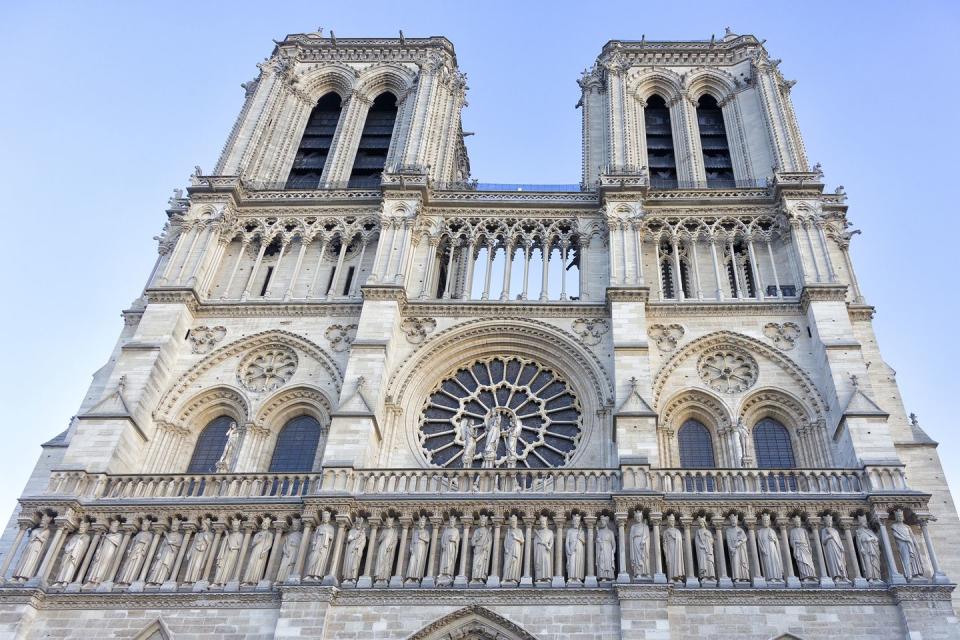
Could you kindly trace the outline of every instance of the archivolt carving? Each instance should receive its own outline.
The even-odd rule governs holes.
[[[399,101],[403,99],[407,93],[413,86],[416,79],[414,72],[399,65],[391,64],[375,65],[362,72],[356,84],[356,93],[372,100],[385,91],[390,91]]]
[[[644,101],[654,94],[659,94],[668,104],[680,98],[683,92],[681,77],[674,71],[664,68],[658,68],[654,67],[631,72],[627,80],[627,91],[638,99]]]
[[[185,403],[177,415],[175,424],[186,428],[195,427],[200,430],[209,420],[203,418],[214,418],[211,410],[216,409],[216,414],[227,414],[239,424],[247,423],[249,412],[249,403],[241,391],[229,386],[218,386],[203,391]]]
[[[737,414],[739,419],[750,428],[760,420],[766,417],[773,417],[786,426],[791,427],[801,427],[807,425],[813,418],[808,410],[800,400],[782,390],[769,388],[763,388],[755,391],[742,400]],[[820,417],[819,413],[816,417]]]
[[[337,93],[343,99],[349,97],[353,90],[358,75],[355,69],[344,64],[328,64],[316,69],[308,70],[295,78],[295,84],[305,93],[312,97],[315,101],[330,91]]]
[[[216,350],[190,368],[164,396],[154,414],[155,418],[162,420],[167,418],[188,389],[205,373],[222,362],[250,350],[272,345],[284,345],[310,356],[320,365],[335,387],[338,395],[342,384],[342,375],[333,360],[321,347],[306,339],[290,332],[279,330],[270,330],[239,339]]]
[[[295,417],[295,414],[309,413],[319,420],[322,426],[327,427],[332,410],[330,401],[322,391],[309,387],[294,387],[279,392],[265,401],[254,421],[257,426],[264,428],[268,428],[272,425],[279,429],[290,418]]]
[[[723,429],[731,424],[730,414],[723,401],[702,390],[686,390],[678,393],[669,400],[661,413],[660,421],[662,426],[669,430],[676,432],[684,420],[690,417],[696,417],[710,428]]]
[[[712,347],[727,346],[737,346],[754,354],[759,354],[779,366],[781,370],[791,377],[803,392],[803,400],[819,414],[825,413],[826,403],[810,376],[795,363],[781,352],[754,338],[729,331],[718,331],[692,341],[671,357],[657,372],[653,387],[653,401],[655,406],[659,405],[661,393],[674,371],[688,358],[697,356]]]
[[[721,104],[731,96],[737,89],[737,83],[733,76],[726,72],[715,68],[702,67],[685,74],[684,80],[687,87],[687,95],[694,105],[703,94],[710,94]]]
[[[479,605],[471,605],[440,618],[409,637],[409,640],[457,640],[465,638],[472,638],[496,640],[537,640],[534,636],[513,622]]]

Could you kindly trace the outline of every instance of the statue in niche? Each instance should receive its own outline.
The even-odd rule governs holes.
[[[554,532],[549,529],[547,515],[541,515],[539,519],[539,526],[533,531],[533,550],[534,570],[537,582],[548,582],[552,579],[553,573],[553,553],[555,538]]]
[[[669,514],[666,519],[666,525],[661,534],[663,551],[666,562],[667,576],[669,580],[676,581],[683,581],[685,577],[683,550],[683,538],[681,532],[676,526],[675,515]]]
[[[260,529],[253,537],[252,543],[249,554],[249,558],[242,582],[246,585],[254,585],[263,579],[273,542],[273,535],[270,529],[271,522],[270,518],[264,517],[261,523]]]
[[[293,518],[290,525],[290,529],[283,540],[282,549],[282,553],[277,575],[277,582],[285,582],[294,572],[296,561],[302,541],[303,535],[301,531],[301,522],[299,518]]]
[[[218,460],[215,466],[215,470],[219,473],[225,473],[230,471],[240,435],[240,432],[236,422],[231,422],[226,434],[227,437],[221,457]]]
[[[119,530],[120,520],[111,520],[109,526],[108,532],[103,536],[92,561],[89,573],[88,581],[93,584],[99,584],[112,579],[112,575],[108,575],[113,565],[113,562],[122,541],[123,535]]]
[[[650,532],[642,511],[638,509],[634,512],[634,524],[632,524],[629,534],[630,542],[631,571],[634,579],[638,579],[649,574],[649,556]]]
[[[165,532],[156,556],[147,575],[147,583],[151,585],[160,585],[171,577],[172,569],[183,542],[183,535],[180,531],[180,522],[179,518],[174,517],[171,522],[169,530]]]
[[[439,571],[436,584],[439,586],[448,586],[452,584],[456,570],[455,566],[458,554],[461,535],[457,525],[457,516],[451,514],[449,518],[448,525],[442,530],[440,541],[440,552]]]
[[[739,519],[737,513],[731,513],[728,517],[729,526],[724,533],[729,552],[731,572],[731,577],[734,582],[750,581],[750,573],[747,540],[747,534],[739,524]]]
[[[763,575],[768,581],[783,581],[783,565],[779,539],[776,531],[771,525],[771,519],[769,514],[765,513],[761,515],[761,526],[756,532],[759,557]]]
[[[470,543],[473,549],[473,554],[471,572],[471,582],[478,583],[482,583],[486,581],[489,571],[492,540],[492,536],[490,528],[487,524],[489,517],[485,514],[480,514],[478,521],[478,525],[472,533]]]
[[[366,524],[363,517],[357,517],[357,518],[347,535],[345,557],[344,555],[343,576],[344,581],[355,584],[358,578],[360,570],[360,563],[367,540]],[[335,569],[331,567],[331,572]]]
[[[701,516],[697,518],[697,527],[694,537],[694,542],[697,558],[698,574],[701,579],[715,579],[716,575],[714,549],[714,538],[713,534],[707,526],[705,518]]]
[[[899,553],[904,575],[909,579],[924,576],[924,566],[914,534],[910,526],[905,523],[903,510],[897,509],[894,513],[895,520],[891,525],[891,531]]]
[[[398,542],[398,535],[392,516],[387,516],[378,536],[376,554],[376,561],[374,573],[375,581],[384,583],[389,582],[393,567],[396,549]]]
[[[212,585],[217,586],[222,586],[232,579],[240,553],[244,535],[240,529],[242,521],[238,518],[233,518],[231,522],[231,531],[223,540],[215,562],[216,568]]]
[[[204,518],[201,522],[199,530],[193,540],[189,553],[183,581],[186,583],[194,583],[201,580],[205,564],[205,558],[208,550],[212,542],[213,534],[210,530],[211,522],[209,518]]]
[[[735,453],[735,459],[734,464],[738,467],[745,467],[749,449],[749,431],[741,419],[734,425],[732,436]]]
[[[137,581],[141,568],[145,561],[154,535],[150,530],[152,522],[145,517],[141,522],[140,530],[129,543],[126,559],[115,581],[119,585],[128,585]]]
[[[613,531],[608,527],[609,519],[608,515],[600,515],[596,538],[596,558],[597,578],[600,580],[613,580],[615,577],[615,558],[616,540]]]
[[[47,514],[43,514],[39,523],[31,532],[27,543],[22,553],[18,564],[13,576],[17,581],[22,582],[28,580],[34,576],[42,559],[42,554],[50,534],[49,526],[52,518]]]
[[[820,532],[824,558],[828,576],[836,580],[848,580],[844,548],[840,532],[833,525],[833,516],[828,514],[823,517],[823,526]]]
[[[406,570],[406,583],[411,584],[418,584],[423,577],[426,563],[429,552],[430,538],[430,534],[427,529],[427,519],[421,515],[418,519],[416,524],[413,528],[411,533],[410,552]]]
[[[567,578],[569,582],[582,583],[585,576],[585,547],[586,535],[582,526],[580,513],[573,513],[571,521],[571,526],[566,532],[564,541],[566,560]]]
[[[307,580],[321,580],[325,575],[326,567],[335,536],[335,530],[331,522],[331,512],[324,510],[321,514],[321,521],[313,537],[305,574]]]
[[[89,546],[91,537],[89,533],[89,522],[83,519],[79,524],[76,532],[65,545],[58,572],[52,586],[63,586],[72,582],[76,576],[77,571]]]
[[[515,468],[517,463],[518,457],[517,447],[522,429],[522,424],[518,419],[507,419],[506,437],[507,459],[509,468]]]
[[[881,581],[881,567],[879,538],[869,526],[867,516],[862,514],[858,518],[858,527],[854,533],[864,577],[869,581]]]
[[[465,417],[459,421],[459,432],[464,444],[461,460],[461,464],[462,468],[471,468],[476,455],[477,436],[476,432],[477,428],[471,421]]]
[[[483,468],[494,468],[496,460],[497,451],[501,437],[502,429],[502,417],[499,413],[495,413],[490,420],[487,426],[485,437],[485,442],[483,454]]]
[[[502,582],[507,583],[518,583],[521,577],[522,569],[523,549],[525,541],[525,536],[518,523],[517,515],[510,515],[509,525],[504,535],[504,546]]]
[[[794,515],[791,520],[793,526],[790,530],[788,536],[794,559],[797,565],[799,578],[804,581],[816,580],[816,572],[813,561],[808,531],[802,525],[800,515]]]

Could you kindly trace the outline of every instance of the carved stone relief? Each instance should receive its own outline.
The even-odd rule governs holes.
[[[745,391],[754,385],[758,376],[758,366],[756,360],[747,352],[739,348],[727,346],[720,346],[704,352],[699,359],[697,368],[701,378],[710,388],[723,393],[737,393]]]
[[[593,346],[600,343],[603,335],[609,331],[609,323],[604,319],[579,318],[573,321],[572,326],[573,331],[581,340],[585,344],[589,346]]]
[[[425,340],[427,335],[436,329],[436,322],[433,318],[425,317],[422,318],[410,317],[404,319],[401,323],[400,327],[411,344],[420,344]]]
[[[659,350],[663,352],[673,351],[678,345],[679,341],[683,336],[685,332],[683,327],[678,324],[672,324],[666,325],[656,324],[650,326],[648,334],[651,339],[655,342]]]
[[[800,327],[796,324],[792,322],[787,322],[782,324],[770,322],[765,325],[763,331],[764,335],[773,342],[774,346],[782,350],[787,351],[793,349],[797,339],[800,335]]]
[[[199,354],[205,354],[210,352],[225,336],[227,332],[226,328],[222,326],[209,327],[205,326],[198,326],[190,332],[190,339],[192,346],[192,353]]]
[[[262,392],[271,391],[285,384],[293,375],[297,369],[298,359],[295,351],[285,346],[276,345],[252,351],[241,360],[238,370],[238,380],[246,389],[256,392]]]
[[[330,343],[332,351],[342,352],[348,349],[354,340],[358,326],[354,324],[346,325],[335,324],[328,327],[324,335]]]

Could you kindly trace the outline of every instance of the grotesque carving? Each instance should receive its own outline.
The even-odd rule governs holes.
[[[727,393],[738,393],[749,389],[756,381],[758,374],[758,367],[755,359],[747,352],[735,347],[717,347],[703,353],[698,362],[698,371],[701,378],[707,385],[718,392]]]
[[[218,343],[224,338],[227,332],[226,328],[222,326],[206,327],[208,326],[197,326],[190,333],[191,349],[192,353],[199,354],[205,354],[210,352],[214,347]]]
[[[649,327],[648,334],[649,338],[653,340],[661,352],[669,352],[675,350],[685,331],[681,325],[677,324],[661,325],[663,324],[654,324]]]
[[[792,322],[787,322],[782,324],[770,322],[766,324],[763,329],[764,335],[779,349],[786,351],[793,349],[800,334],[800,327],[796,324]]]
[[[423,342],[428,334],[435,330],[436,326],[436,322],[433,318],[425,317],[421,318],[409,317],[403,320],[400,325],[400,329],[404,332],[409,343],[414,344],[419,344]]]
[[[573,321],[572,326],[573,331],[581,340],[585,345],[594,346],[598,344],[602,341],[602,336],[609,332],[609,323],[604,319],[580,318]]]
[[[342,352],[348,349],[355,339],[358,325],[354,324],[346,325],[335,324],[329,326],[325,332],[325,336],[330,343],[332,351]]]
[[[294,350],[282,345],[275,345],[251,352],[241,360],[238,370],[238,380],[246,389],[256,392],[269,392],[281,386],[291,379],[297,368],[298,359]]]

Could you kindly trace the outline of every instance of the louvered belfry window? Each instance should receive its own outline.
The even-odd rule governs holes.
[[[734,177],[733,168],[722,111],[715,98],[705,93],[699,100],[696,111],[707,184],[708,188],[724,188],[736,186]]]
[[[397,114],[396,97],[388,91],[381,94],[375,99],[368,112],[364,125],[349,181],[349,187],[354,188],[379,187],[381,179],[381,174],[384,169]]]
[[[322,97],[312,111],[303,135],[287,181],[287,189],[315,189],[320,186],[323,170],[331,151],[333,139],[342,110],[341,98],[335,93],[331,92]]]
[[[672,133],[672,129],[669,109],[661,96],[653,95],[647,101],[644,111],[648,169],[652,187],[669,189],[678,187],[675,154]]]

